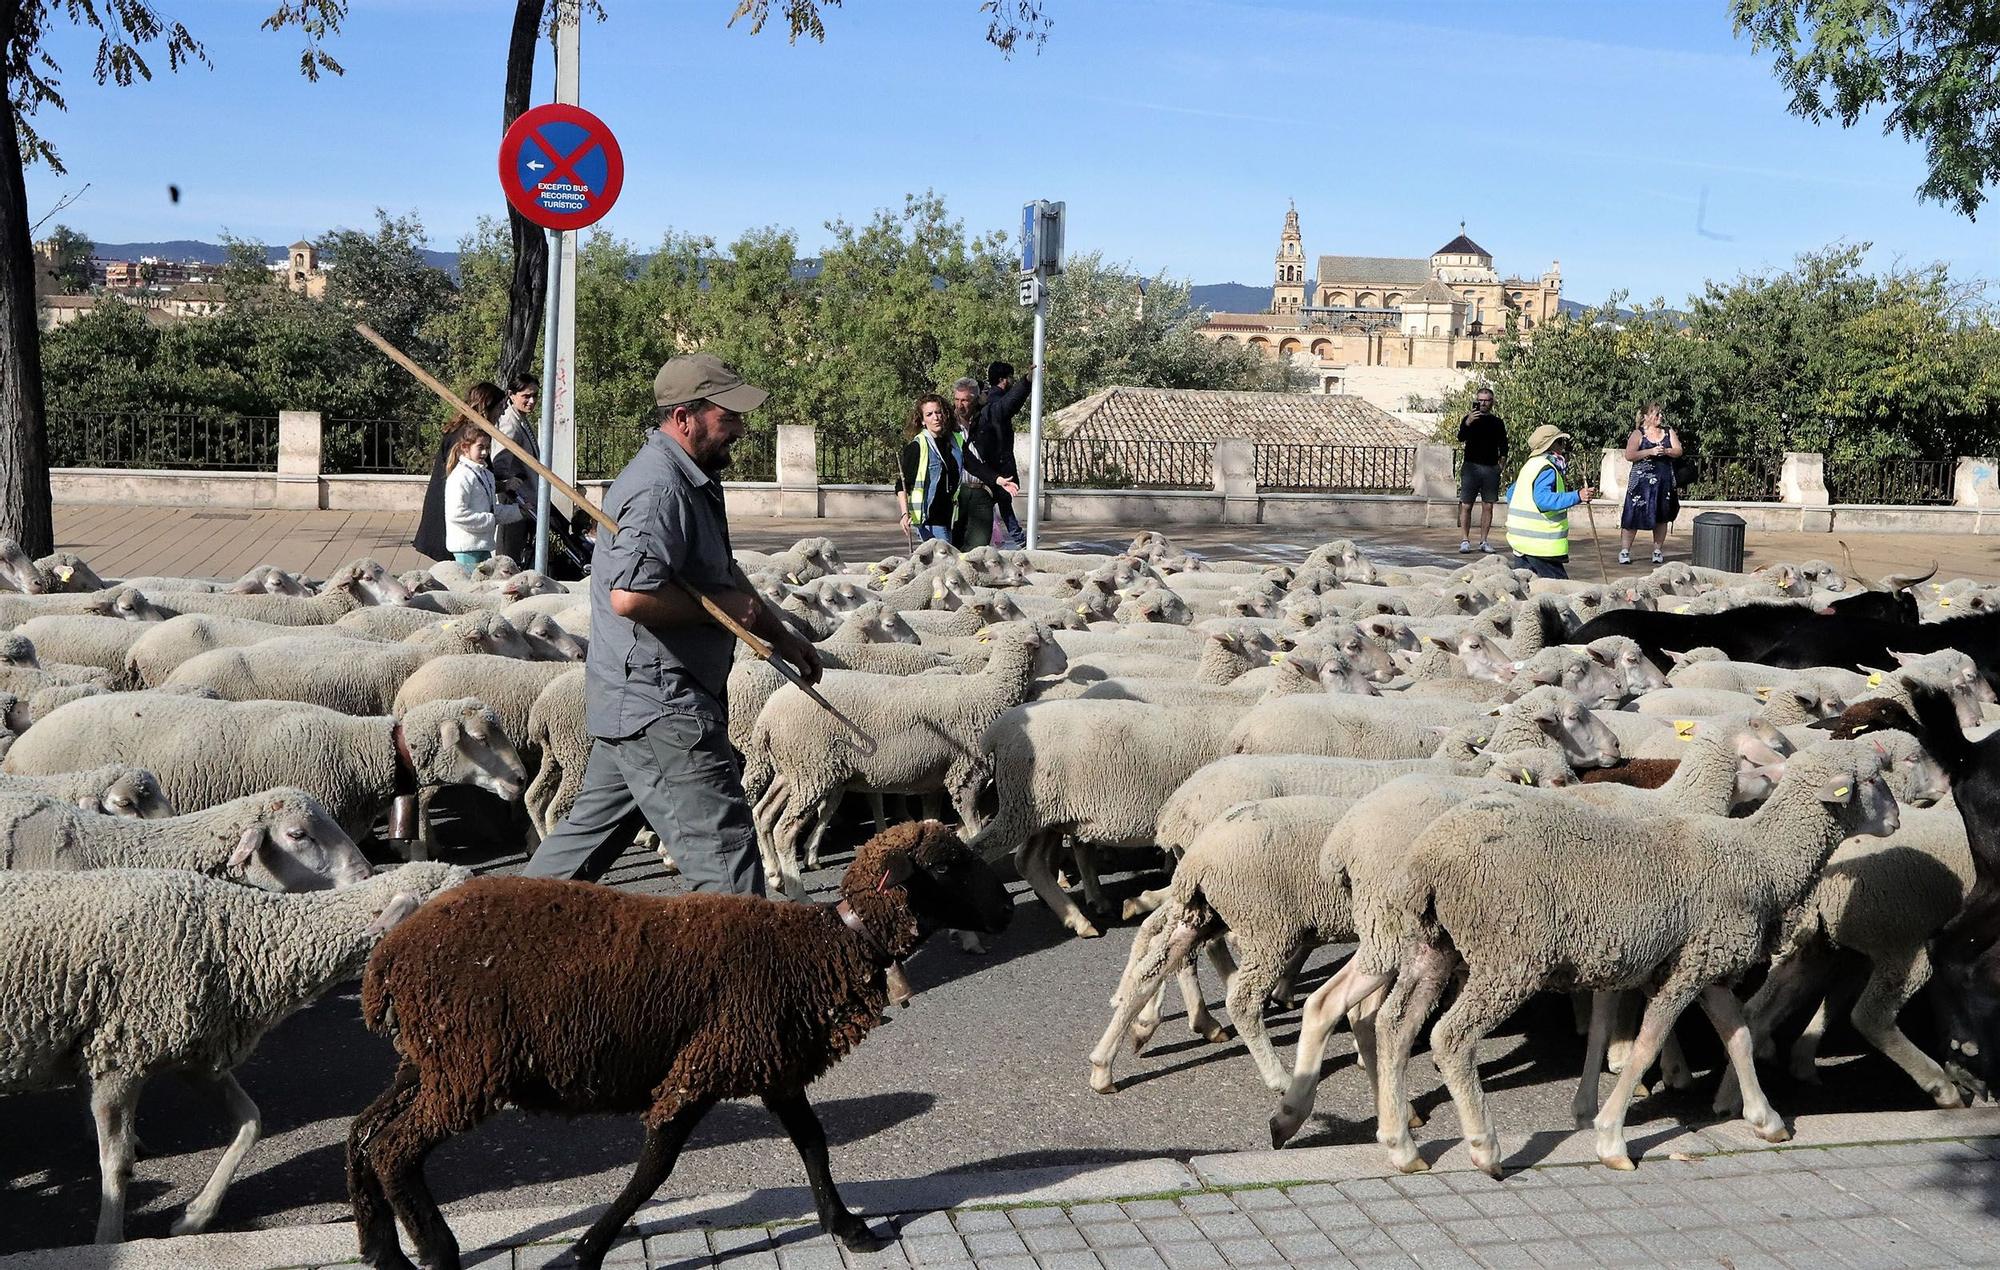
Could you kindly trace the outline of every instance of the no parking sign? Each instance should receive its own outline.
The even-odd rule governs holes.
[[[573,230],[593,224],[609,211],[623,186],[623,158],[618,143],[608,127],[594,115],[578,106],[556,103],[536,107],[520,114],[504,135],[499,154],[499,176],[508,203],[533,223],[548,229]]]

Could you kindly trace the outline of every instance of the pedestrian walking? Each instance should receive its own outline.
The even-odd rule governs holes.
[[[1625,498],[1621,510],[1621,548],[1617,557],[1620,564],[1631,564],[1631,551],[1638,531],[1650,530],[1653,538],[1652,564],[1664,563],[1664,544],[1679,510],[1675,463],[1684,452],[1679,433],[1665,424],[1661,403],[1649,400],[1637,412],[1637,424],[1627,440],[1624,453],[1632,465]]]
[[[460,417],[444,429],[437,446],[416,532],[411,543],[418,552],[435,561],[444,560],[454,554],[448,544],[445,491],[448,470],[459,427],[466,422]],[[505,403],[505,395],[497,385],[489,381],[478,381],[461,393],[462,401],[490,421],[497,419]]]
[[[734,655],[734,635],[711,620],[688,589],[701,593],[766,641],[810,683],[820,678],[821,663],[812,645],[798,637],[757,594],[733,559],[720,474],[745,428],[743,416],[767,397],[714,356],[700,354],[668,360],[653,381],[659,424],[608,490],[602,509],[619,525],[615,536],[599,535],[590,589],[591,639],[586,664],[586,727],[594,741],[575,807],[534,852],[526,875],[597,880],[631,844],[642,822],[657,833],[693,890],[763,895],[766,888],[737,756],[728,741],[725,690]]]
[[[981,398],[981,386],[975,378],[963,377],[953,385],[953,426],[962,434],[964,457],[953,541],[962,551],[992,544],[997,497],[1010,496],[1019,489],[1015,482],[1001,471],[998,458],[1000,439],[997,430],[989,431]],[[1005,464],[1012,466],[1011,427],[1007,433]]]
[[[1504,421],[1493,411],[1494,395],[1490,388],[1481,387],[1475,394],[1474,409],[1463,416],[1458,429],[1458,439],[1462,447],[1460,487],[1459,491],[1461,540],[1459,550],[1461,554],[1472,552],[1471,527],[1473,505],[1476,500],[1482,503],[1478,550],[1491,554],[1494,550],[1489,541],[1494,508],[1500,490],[1500,466],[1507,451],[1508,443]]]
[[[1545,578],[1567,579],[1569,508],[1595,499],[1596,489],[1586,484],[1572,491],[1567,482],[1567,470],[1572,438],[1555,425],[1538,426],[1529,437],[1529,455],[1505,495],[1508,503],[1506,539],[1514,554],[1514,564]]]
[[[898,490],[901,522],[912,529],[917,542],[933,539],[957,543],[966,523],[961,506],[967,473],[993,480],[994,473],[975,456],[966,454],[964,434],[955,427],[952,406],[938,394],[926,394],[915,403],[899,458]],[[991,510],[988,502],[986,513],[990,536]]]
[[[502,492],[509,493],[524,512],[524,519],[502,527],[497,537],[496,550],[526,567],[531,561],[533,537],[536,478],[512,452],[502,449],[493,454],[491,464],[497,485]],[[539,460],[539,380],[533,374],[522,374],[511,380],[505,406],[496,422],[496,427]]]
[[[455,432],[446,462],[445,501],[446,545],[457,562],[469,570],[492,557],[499,528],[520,523],[524,515],[516,503],[496,489],[496,478],[489,464],[491,437],[469,421],[463,421]]]
[[[1026,535],[1012,503],[1020,482],[1015,457],[1014,419],[1029,400],[1036,367],[1031,365],[1026,376],[1017,379],[1012,364],[998,360],[988,366],[988,384],[978,416],[978,425],[971,439],[972,448],[1004,479],[991,488],[995,508],[1004,529],[1004,545],[1018,551],[1026,546]]]

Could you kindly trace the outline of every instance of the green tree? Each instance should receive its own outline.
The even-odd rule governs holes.
[[[190,62],[208,63],[202,46],[181,23],[164,19],[151,0],[0,0],[0,66],[5,66],[5,94],[0,96],[0,536],[12,537],[36,555],[53,549],[53,530],[31,226],[27,210],[24,164],[36,160],[63,171],[57,149],[39,133],[32,120],[42,105],[65,109],[59,89],[61,70],[51,50],[51,28],[76,26],[98,39],[93,74],[97,82],[125,86],[152,75],[148,49],[163,51],[170,71]],[[341,69],[321,44],[336,32],[347,11],[347,0],[281,0],[261,24],[271,31],[296,26],[305,39],[300,68],[309,80]]]
[[[1993,70],[2000,57],[2000,5],[1990,0],[1733,0],[1735,31],[1748,34],[1754,49],[1775,51],[1774,74],[1791,94],[1790,111],[1816,123],[1836,118],[1848,128],[1875,107],[1887,106],[1882,129],[1924,144],[1929,174],[1918,190],[1920,198],[1945,204],[1971,219],[1986,200],[1986,190],[2000,174],[2000,78]]]
[[[47,253],[51,283],[58,294],[84,294],[91,286],[94,244],[88,236],[66,225],[58,225],[43,242],[42,249]]]
[[[379,334],[424,365],[440,365],[444,346],[436,325],[457,298],[450,276],[424,258],[424,227],[414,214],[399,218],[377,208],[375,233],[344,229],[332,231],[318,239],[317,249],[330,266],[325,299],[334,306],[357,311]]]

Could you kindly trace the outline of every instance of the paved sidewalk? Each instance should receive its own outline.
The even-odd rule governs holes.
[[[430,564],[408,545],[417,521],[412,513],[250,510],[61,504],[54,509],[57,546],[75,551],[106,577],[153,575],[235,578],[260,563],[320,577],[357,556],[371,555],[396,572]],[[1213,555],[1294,563],[1320,541],[1349,536],[1383,564],[1460,563],[1456,527],[1357,529],[1341,527],[1185,525],[1165,528],[1176,543]],[[1936,559],[1942,576],[2000,580],[2000,535],[1869,533],[1842,534],[1853,550],[1856,567],[1871,576],[1924,569]],[[882,520],[792,519],[740,516],[732,519],[732,539],[737,547],[772,551],[805,536],[831,536],[850,560],[868,560],[906,550],[896,524]],[[1747,542],[1747,568],[1782,560],[1841,559],[1840,543],[1831,534],[1753,533]],[[1148,524],[1118,526],[1053,523],[1045,527],[1046,546],[1094,551],[1119,549]],[[1600,564],[1586,522],[1572,524],[1571,576],[1595,581]],[[1643,552],[1632,566],[1616,565],[1615,508],[1605,526],[1603,561],[1608,578],[1642,575],[1652,567]],[[1687,559],[1688,538],[1681,532],[1669,542],[1669,559]]]
[[[997,1270],[1201,1270],[1231,1266],[1384,1267],[1689,1266],[1727,1269],[2000,1265],[2000,1108],[1802,1117],[1793,1143],[1768,1148],[1737,1122],[1634,1136],[1637,1172],[1617,1173],[1590,1161],[1588,1135],[1545,1134],[1508,1140],[1510,1173],[1500,1182],[1470,1169],[1456,1142],[1427,1142],[1432,1172],[1388,1176],[1376,1147],[1349,1146],[1141,1161],[1096,1168],[953,1174],[843,1187],[848,1202],[897,1242],[866,1257],[845,1254],[817,1230],[802,1186],[665,1203],[645,1208],[606,1265],[655,1270],[940,1266]],[[352,1227],[328,1225],[0,1256],[0,1270],[306,1270],[354,1263]],[[590,1216],[555,1209],[454,1217],[468,1268],[531,1270],[565,1264],[567,1247]]]

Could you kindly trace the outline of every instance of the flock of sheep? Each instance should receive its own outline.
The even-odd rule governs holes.
[[[924,545],[909,555],[850,569],[826,538],[739,561],[829,667],[819,690],[875,739],[869,748],[765,664],[740,658],[729,680],[729,720],[773,887],[799,900],[851,793],[882,830],[848,869],[843,914],[762,936],[833,968],[821,975],[757,967],[744,982],[566,994],[614,1006],[594,1052],[523,1019],[485,1050],[463,1041],[474,990],[555,999],[527,934],[578,911],[561,884],[465,885],[466,871],[430,861],[429,799],[453,784],[487,791],[490,836],[536,841],[574,802],[591,742],[583,726],[586,597],[505,561],[396,576],[364,559],[315,584],[263,567],[231,586],[177,578],[102,579],[67,552],[38,561],[0,546],[0,1095],[77,1082],[89,1088],[104,1181],[96,1237],[120,1239],[138,1090],[152,1073],[178,1068],[214,1085],[237,1131],[175,1232],[203,1230],[259,1131],[257,1107],[230,1074],[274,1024],[369,965],[368,1024],[391,1034],[403,1061],[395,1086],[357,1119],[348,1162],[365,1255],[397,1266],[396,1215],[435,1265],[451,1237],[421,1181],[422,1155],[501,1104],[648,1112],[647,1176],[716,1098],[762,1095],[801,1149],[827,1228],[864,1247],[867,1229],[838,1203],[803,1088],[879,1018],[899,961],[932,927],[953,928],[968,951],[1004,923],[980,863],[1005,858],[1070,931],[1091,938],[1107,918],[1141,919],[1089,1077],[1108,1093],[1119,1048],[1144,1049],[1175,980],[1197,1035],[1221,1041],[1194,963],[1203,952],[1222,977],[1228,1016],[1278,1103],[1271,1134],[1281,1144],[1304,1123],[1331,1027],[1348,1019],[1378,1099],[1378,1136],[1399,1168],[1420,1168],[1403,1072],[1422,1024],[1447,1001],[1429,1039],[1478,1165],[1500,1169],[1473,1062],[1476,1042],[1540,990],[1573,993],[1586,1054],[1574,1107],[1608,1165],[1630,1168],[1622,1125],[1637,1083],[1657,1060],[1670,1084],[1690,1080],[1671,1029],[1698,999],[1728,1054],[1715,1103],[1776,1141],[1787,1129],[1758,1086],[1755,1062],[1786,1018],[1810,1014],[1791,1064],[1808,1075],[1829,1015],[1854,996],[1831,969],[1843,949],[1870,963],[1852,1010],[1857,1028],[1941,1106],[1956,1106],[1984,1072],[1974,1024],[1952,1029],[1945,1064],[1900,1032],[1896,1015],[1930,977],[1933,942],[1985,877],[1967,782],[1986,766],[1966,735],[1994,714],[1990,664],[1934,633],[1989,607],[1984,587],[1900,577],[1873,585],[1823,561],[1730,575],[1674,563],[1617,587],[1533,579],[1491,556],[1461,567],[1379,568],[1345,540],[1319,546],[1297,567],[1201,560],[1148,533],[1118,556]],[[1357,950],[1310,998],[1289,1070],[1262,1021],[1321,945]],[[771,1026],[768,1042],[699,1029],[699,1062],[648,1043],[680,1018],[745,1018],[776,997],[813,1027]],[[1806,647],[1839,622],[1888,629],[1883,656],[1807,664],[1743,643],[1753,628]],[[496,1056],[544,1045],[578,1072],[524,1089]],[[1113,912],[1099,875],[1163,863],[1169,871]],[[749,909],[722,907],[696,948],[738,946]],[[359,848],[380,831],[414,862],[376,872]],[[950,802],[971,853],[928,819],[910,837],[911,799],[933,818]],[[607,930],[664,920],[605,895]],[[463,940],[495,942],[478,990]],[[415,825],[379,830],[395,803],[415,798]],[[423,1107],[447,1088],[483,1091],[473,1103]],[[1608,1061],[1620,1077],[1600,1110],[1598,1073]]]

